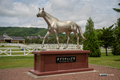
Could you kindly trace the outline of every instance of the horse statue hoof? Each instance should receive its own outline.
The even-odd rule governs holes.
[[[46,51],[46,49],[42,49],[42,51]]]
[[[80,49],[80,47],[77,48]]]
[[[62,48],[65,49],[67,48]]]
[[[55,48],[58,49],[60,48]]]

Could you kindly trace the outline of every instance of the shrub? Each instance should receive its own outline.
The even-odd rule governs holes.
[[[112,54],[115,55],[120,55],[120,45],[117,41],[116,43],[114,43],[112,50]]]
[[[90,50],[91,53],[88,55],[91,57],[100,57],[101,55],[100,49],[99,45],[98,38],[96,35],[94,29],[95,31],[94,27],[94,23],[90,17],[89,20],[86,21],[88,21],[86,25],[86,29],[84,35],[87,40],[84,40],[83,45],[83,49],[86,50]]]
[[[0,45],[3,47],[4,47],[4,45]]]

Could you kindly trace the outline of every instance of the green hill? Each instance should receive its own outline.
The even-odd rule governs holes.
[[[38,35],[45,36],[45,35],[47,31],[47,29],[43,28],[37,28],[29,27],[31,28],[23,27],[0,27],[0,36],[3,36],[4,33],[6,33],[10,36],[20,36],[26,38],[28,36],[37,36]],[[53,34],[49,35],[51,36],[55,35]]]
[[[40,43],[41,45],[42,41],[43,40],[39,40],[39,41],[32,39],[34,40],[31,40],[27,39],[27,36],[39,36],[37,35],[45,36],[45,34],[46,34],[48,30],[45,28],[39,28],[29,27],[31,28],[23,27],[0,27],[0,36],[3,36],[4,33],[7,33],[9,37],[10,36],[16,36],[23,37],[25,39],[26,43]],[[57,43],[56,38],[54,34],[55,33],[50,34],[49,38],[50,37],[52,37],[48,40],[47,38],[45,42],[46,43],[52,43],[50,44],[55,43]],[[66,43],[67,39],[66,34],[58,33],[58,35],[60,43]],[[70,42],[68,43],[76,44],[76,40],[77,40],[75,35],[73,34],[71,34],[70,37]],[[83,41],[81,37],[80,38],[79,42],[80,40],[80,45]]]

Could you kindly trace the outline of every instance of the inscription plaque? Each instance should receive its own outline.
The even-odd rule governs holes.
[[[61,63],[72,62],[76,62],[76,56],[66,56],[64,57],[56,57],[56,63]]]

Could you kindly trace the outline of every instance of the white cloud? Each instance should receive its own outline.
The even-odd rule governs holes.
[[[32,16],[36,13],[34,12],[37,11],[36,8],[36,6],[31,4],[29,5],[28,6],[20,2],[14,2],[13,4],[12,2],[12,7],[10,9],[8,8],[1,7],[0,10],[1,11],[0,14],[2,16],[15,17],[34,17]]]
[[[82,26],[84,26],[85,25],[87,21],[86,20],[82,20],[77,22],[76,23]]]
[[[16,26],[33,27],[42,27],[47,28],[47,24],[45,23],[44,19],[40,18],[37,18],[36,15],[38,11],[39,6],[40,8],[44,7],[46,12],[47,12],[58,19],[63,21],[70,20],[75,22],[81,26],[83,31],[85,30],[85,26],[87,21],[87,18],[88,20],[90,16],[91,17],[94,23],[95,28],[109,27],[110,26],[117,21],[117,18],[119,18],[120,14],[111,9],[114,8],[120,8],[118,5],[119,1],[118,3],[119,0],[103,0],[105,1],[97,0],[19,0],[0,0],[0,18],[3,20],[0,20],[0,26]]]

